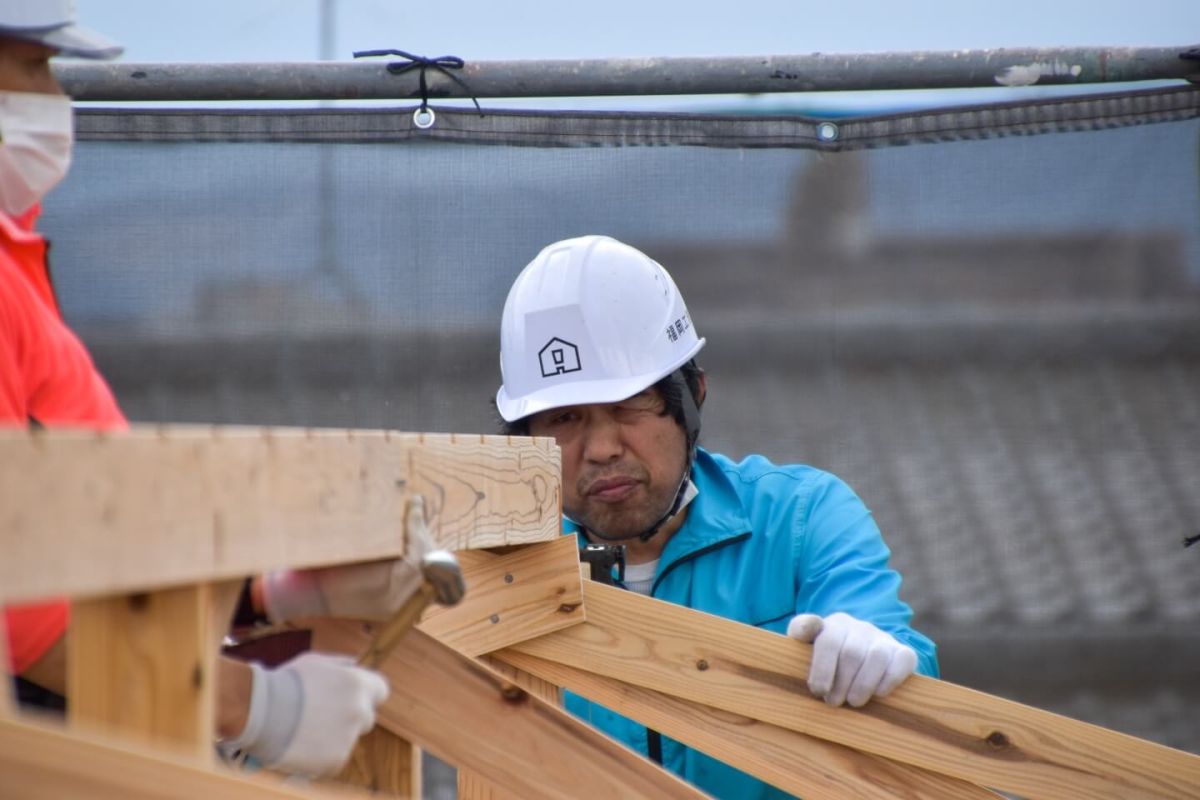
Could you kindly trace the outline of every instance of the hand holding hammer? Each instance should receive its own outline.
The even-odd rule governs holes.
[[[416,496],[409,501],[406,516],[406,553],[419,553],[419,566],[422,580],[416,591],[393,616],[381,625],[367,650],[359,659],[359,665],[376,669],[392,649],[415,624],[429,604],[435,601],[442,605],[451,606],[457,604],[465,594],[465,584],[460,567],[454,555],[446,549],[428,549],[427,544],[432,541],[427,528],[422,497]]]

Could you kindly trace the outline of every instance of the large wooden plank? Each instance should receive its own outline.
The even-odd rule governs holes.
[[[585,619],[577,544],[574,537],[559,536],[553,541],[520,546],[502,554],[479,550],[458,552],[458,556],[468,590],[461,603],[451,607],[431,607],[419,625],[422,630],[467,655],[474,656],[581,622]]]
[[[68,712],[71,723],[97,729],[115,729],[128,736],[189,752],[204,762],[213,759],[216,666],[216,654],[241,583],[229,581],[219,585],[205,584],[128,596],[121,595],[80,601],[73,605],[67,652]]]
[[[403,550],[402,524],[408,496],[423,495],[431,530],[441,546],[458,550],[549,540],[560,536],[559,451],[551,440],[515,437],[405,434],[382,431],[272,429],[174,426],[108,434],[60,431],[0,431],[0,596],[12,600],[62,594],[75,596],[136,591],[252,574],[269,568],[310,566],[398,556]]]
[[[954,800],[995,800],[1000,796],[982,787],[899,763],[736,714],[695,703],[508,649],[494,657],[639,721],[649,727],[806,800],[893,800],[897,797]]]
[[[546,701],[556,705],[561,705],[561,691],[558,685],[511,665],[483,655],[480,661],[515,685]],[[510,793],[470,769],[458,769],[457,776],[458,800],[521,800],[517,796]]]
[[[318,798],[345,800],[370,797],[365,792],[336,787],[320,789],[282,783],[278,777],[266,774],[237,774],[225,768],[206,768],[187,758],[130,743],[118,743],[117,737],[82,733],[24,720],[0,720],[0,800],[62,800],[66,798],[85,798],[92,800],[190,800],[194,798],[220,798],[224,800],[300,800]]]
[[[642,757],[569,716],[565,711],[537,698],[482,665],[462,655],[419,630],[411,631],[381,666],[392,692],[378,713],[378,723],[458,767],[472,770],[507,792],[525,799],[593,797],[647,798],[696,798],[705,796]],[[314,647],[352,654],[363,651],[370,640],[359,625],[348,621],[322,620],[314,623]]]
[[[877,699],[861,709],[833,708],[811,696],[805,685],[812,647],[779,635],[588,581],[583,584],[588,621],[513,647],[518,651],[794,730],[859,750],[1028,798],[1101,798],[1121,800],[1138,797],[1195,798],[1200,781],[1200,757],[941,681],[915,675],[887,698]]]

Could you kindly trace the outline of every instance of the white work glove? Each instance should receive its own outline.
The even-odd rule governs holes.
[[[335,773],[346,763],[359,737],[374,727],[376,707],[386,699],[389,690],[385,679],[376,672],[356,666],[350,657],[309,652],[302,654],[272,671],[252,662],[252,689],[247,722],[241,734],[220,744],[226,752],[240,751],[253,756],[266,767],[311,778]]]
[[[265,573],[262,579],[263,601],[267,616],[274,622],[313,617],[333,617],[374,620],[388,620],[420,586],[423,578],[419,565],[424,555],[434,547],[425,522],[423,500],[418,496],[411,499],[406,510],[406,546],[404,558],[368,562],[305,570],[281,570]]]
[[[874,696],[884,697],[897,687],[915,670],[917,659],[915,651],[872,624],[841,612],[837,612],[824,618],[814,614],[801,614],[789,621],[787,636],[814,644],[808,680],[809,690],[832,706],[839,706],[846,702],[855,707],[862,707]]]

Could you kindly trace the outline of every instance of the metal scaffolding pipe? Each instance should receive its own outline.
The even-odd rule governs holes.
[[[469,92],[433,67],[425,69],[430,98],[513,98],[720,94],[956,88],[1103,83],[1175,79],[1200,80],[1200,49],[1193,47],[1161,48],[1050,48],[705,58],[660,58],[469,62],[454,74],[469,88]],[[55,74],[74,99],[85,101],[309,100],[420,99],[418,67],[401,74],[388,73],[387,64],[405,61],[394,57],[354,62],[234,63],[98,63],[64,62],[55,65]]]

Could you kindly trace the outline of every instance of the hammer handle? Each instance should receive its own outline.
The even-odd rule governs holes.
[[[424,611],[434,599],[436,593],[435,588],[430,581],[424,580],[418,589],[392,617],[382,624],[368,648],[358,660],[358,665],[373,669],[377,668],[400,640],[416,623]]]

